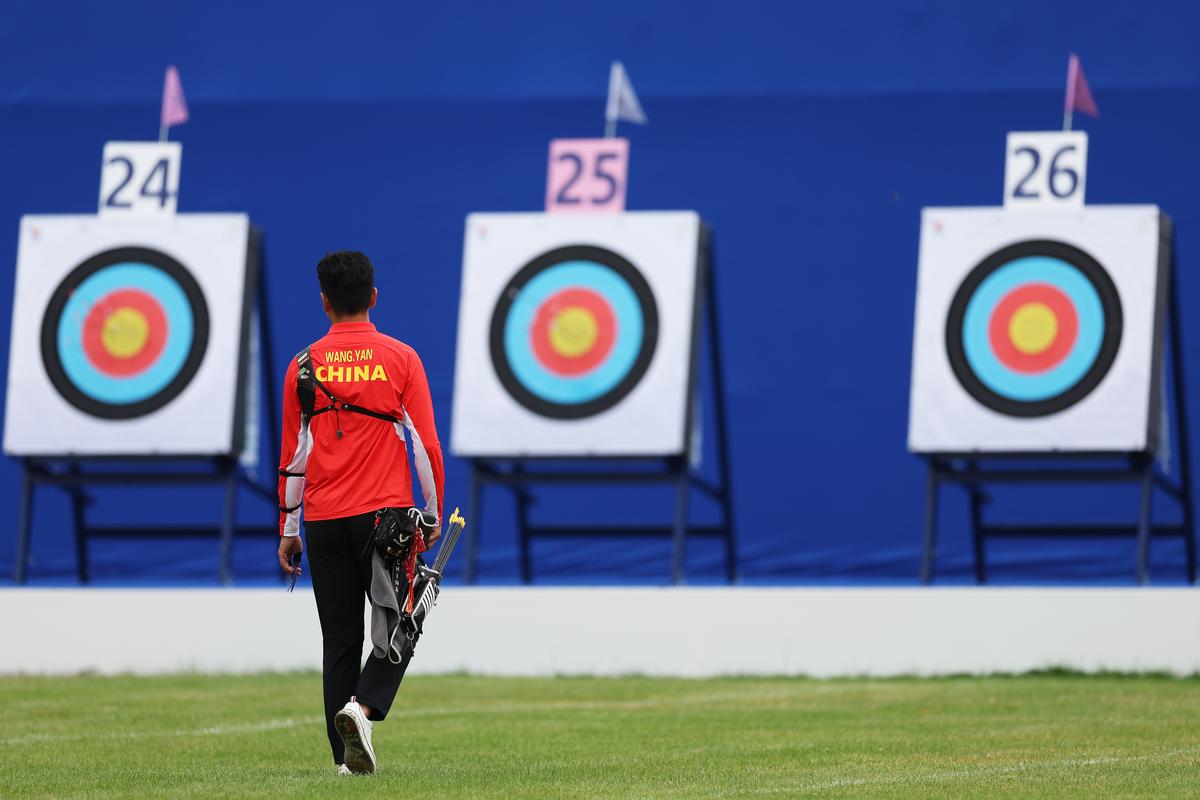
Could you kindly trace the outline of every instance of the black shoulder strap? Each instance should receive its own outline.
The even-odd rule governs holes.
[[[295,359],[297,364],[297,391],[304,418],[309,418],[313,415],[315,404],[315,379],[311,359],[311,345],[296,355]]]

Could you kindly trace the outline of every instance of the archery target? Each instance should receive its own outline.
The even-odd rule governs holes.
[[[462,455],[505,455],[678,454],[684,451],[698,267],[701,259],[701,220],[687,212],[644,212],[619,215],[567,217],[538,214],[474,214],[467,221],[451,447]]]
[[[1145,449],[1152,440],[1161,336],[1160,290],[1169,256],[1169,223],[1153,206],[1093,207],[1080,211],[1003,211],[996,209],[927,209],[923,215],[910,418],[910,448],[918,452],[1083,450],[1126,451]]]
[[[952,300],[946,324],[946,348],[951,367],[963,388],[980,403],[1002,414],[1021,417],[1045,416],[1068,409],[1095,388],[1111,368],[1120,344],[1122,325],[1121,303],[1112,280],[1097,260],[1078,248],[1057,241],[1037,240],[1006,246],[988,256],[968,274]]]
[[[197,214],[162,220],[129,220],[66,216],[22,218],[13,322],[4,445],[8,453],[38,455],[210,454],[232,452],[245,320],[245,296],[248,273],[249,221],[244,215]]]
[[[53,293],[41,325],[41,353],[47,375],[60,394],[79,410],[100,418],[127,419],[145,415],[166,405],[190,383],[202,361],[208,342],[208,311],[202,292],[189,271],[173,257],[152,248],[129,247],[110,250],[89,258],[66,276]]]
[[[492,316],[490,339],[491,360],[500,382],[513,398],[533,413],[552,418],[575,419],[592,416],[615,406],[639,383],[652,361],[658,334],[657,306],[649,286],[635,266],[613,251],[596,246],[561,247],[538,256],[520,270],[501,293]]]

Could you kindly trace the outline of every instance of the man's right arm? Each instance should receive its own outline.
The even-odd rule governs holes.
[[[305,485],[304,475],[311,444],[308,422],[302,419],[299,398],[297,392],[297,363],[293,359],[289,366],[283,385],[281,451],[279,465],[280,536],[299,536],[300,509]]]

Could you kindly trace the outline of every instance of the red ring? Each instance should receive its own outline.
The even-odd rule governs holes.
[[[538,309],[530,330],[531,346],[538,361],[552,373],[572,377],[584,374],[599,366],[609,355],[615,342],[616,322],[610,306],[602,296],[592,290],[579,287],[572,287],[558,292],[545,300]],[[553,349],[550,338],[551,327],[561,311],[573,306],[582,307],[591,312],[597,323],[597,339],[588,351],[576,357],[564,356]]]
[[[95,302],[85,319],[82,340],[86,356],[93,366],[102,373],[115,377],[127,377],[143,371],[155,362],[164,349],[168,331],[168,322],[160,305],[150,294],[137,289],[121,289],[109,293]],[[102,338],[105,323],[111,314],[126,307],[139,311],[146,319],[148,327],[147,339],[140,351],[127,358],[114,356],[105,349]]]
[[[989,325],[989,338],[994,354],[1003,365],[1017,372],[1025,374],[1035,374],[1047,371],[1058,365],[1069,353],[1076,341],[1078,330],[1078,318],[1073,304],[1066,294],[1053,285],[1041,283],[1029,283],[1014,289],[1002,298],[993,311]],[[1020,307],[1033,302],[1045,304],[1055,315],[1059,325],[1054,341],[1043,351],[1035,354],[1024,353],[1017,349],[1010,339],[1009,327],[1012,317]]]

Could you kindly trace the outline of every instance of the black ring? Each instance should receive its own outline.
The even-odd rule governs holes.
[[[41,331],[41,350],[43,362],[50,381],[61,395],[76,408],[90,415],[105,419],[130,419],[146,415],[163,407],[177,397],[191,381],[202,363],[207,347],[209,332],[209,317],[206,303],[200,287],[189,271],[179,262],[160,251],[137,247],[122,247],[100,253],[88,259],[69,273],[52,294],[44,316]],[[193,317],[193,331],[191,349],[179,371],[170,383],[149,397],[133,403],[121,404],[100,401],[80,390],[65,373],[57,347],[58,326],[67,301],[78,286],[91,275],[109,266],[124,262],[143,263],[159,269],[176,281],[186,295]]]
[[[653,358],[658,338],[658,313],[653,294],[646,280],[632,263],[614,252],[597,246],[575,245],[551,250],[535,258],[519,270],[506,285],[497,302],[490,325],[490,349],[493,365],[501,383],[511,396],[527,409],[542,416],[558,419],[578,419],[594,415],[613,407],[628,395],[644,376]],[[640,306],[643,318],[643,334],[638,354],[625,376],[607,392],[586,402],[570,404],[549,401],[531,392],[519,381],[508,362],[504,345],[504,332],[510,310],[520,292],[536,275],[561,262],[583,260],[598,263],[616,272],[632,289]]]
[[[1060,412],[1074,405],[1096,388],[1111,368],[1120,346],[1123,327],[1123,312],[1118,292],[1110,276],[1097,260],[1079,248],[1054,240],[1030,240],[1005,247],[988,256],[970,272],[957,291],[950,306],[945,329],[946,350],[953,372],[964,389],[980,403],[1002,414],[1019,417],[1040,417]],[[981,382],[966,359],[963,341],[963,322],[968,304],[982,282],[995,271],[1016,259],[1029,256],[1047,256],[1059,259],[1077,268],[1091,284],[1099,296],[1104,313],[1104,327],[1100,350],[1090,368],[1080,380],[1059,394],[1036,401],[1019,401],[1000,395]]]

